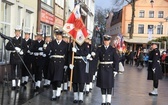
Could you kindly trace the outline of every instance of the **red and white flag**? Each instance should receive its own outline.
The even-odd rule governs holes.
[[[69,35],[73,37],[73,38],[77,43],[81,45],[88,36],[87,30],[85,26],[81,17],[80,10],[80,5],[76,5],[75,9],[74,9],[69,18],[65,24],[63,28],[63,30],[69,34]]]

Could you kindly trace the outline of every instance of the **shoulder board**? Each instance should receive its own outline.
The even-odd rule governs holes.
[[[103,46],[101,45],[97,46],[99,47]]]

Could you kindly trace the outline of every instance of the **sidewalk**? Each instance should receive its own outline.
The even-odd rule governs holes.
[[[157,97],[149,96],[148,94],[152,89],[152,81],[147,81],[147,68],[144,68],[141,70],[129,65],[125,65],[125,72],[116,76],[115,86],[114,91],[115,92],[113,97],[112,98],[112,105],[168,105],[168,77],[164,77],[159,83],[159,87],[158,92],[159,90],[159,94]],[[43,92],[38,95],[35,96],[29,86],[26,91],[21,92],[17,94],[17,104],[15,105],[73,105],[73,94],[72,92],[62,93],[62,95],[59,101],[50,101],[51,95],[51,91],[50,89],[46,90],[42,90]],[[88,95],[90,96],[84,96],[84,103],[81,105],[101,105],[101,95],[99,87],[98,89],[94,84],[94,87],[92,91],[93,92]],[[13,102],[14,98],[12,97],[11,96],[7,102],[7,95],[5,95],[5,100],[4,105],[14,105]],[[2,89],[0,89],[0,99],[1,97]],[[9,95],[12,96],[12,93]],[[7,94],[7,92],[4,93]],[[8,102],[9,104],[6,103]]]

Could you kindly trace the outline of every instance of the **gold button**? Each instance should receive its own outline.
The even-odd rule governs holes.
[[[110,55],[109,54],[109,56],[110,56]]]
[[[58,62],[61,63],[61,61]]]
[[[103,66],[102,66],[103,68],[105,67]]]
[[[103,56],[105,56],[104,53]]]

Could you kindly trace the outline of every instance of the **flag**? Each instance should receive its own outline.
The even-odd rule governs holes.
[[[83,44],[84,41],[88,36],[87,30],[85,26],[81,17],[80,9],[80,5],[76,5],[75,9],[74,9],[69,18],[65,24],[63,28],[63,30],[69,34],[79,45]]]
[[[118,34],[118,35],[115,40],[114,43],[115,47],[121,52],[125,52],[124,53],[126,52],[126,48],[123,38],[122,34]]]

